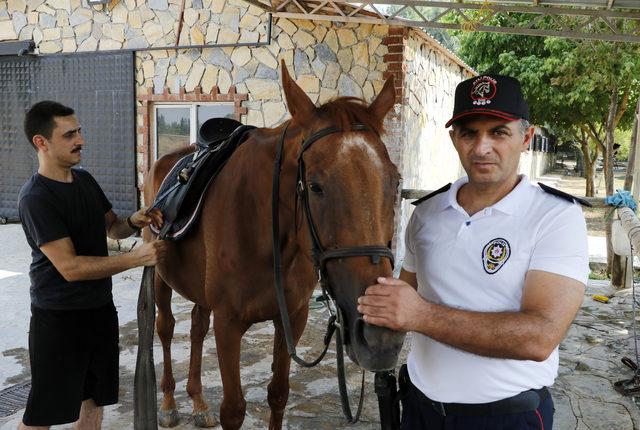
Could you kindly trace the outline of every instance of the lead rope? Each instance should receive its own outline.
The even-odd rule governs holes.
[[[355,416],[352,415],[351,407],[346,381],[346,370],[344,365],[343,334],[343,325],[342,318],[338,318],[338,327],[336,337],[336,360],[338,381],[338,385],[343,413],[346,419],[349,424],[354,424],[358,422],[363,408],[365,380],[365,370],[362,370],[360,393],[358,405]]]

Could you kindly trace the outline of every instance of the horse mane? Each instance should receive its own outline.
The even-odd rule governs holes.
[[[361,99],[354,97],[340,97],[324,104],[317,108],[317,112],[322,116],[331,119],[331,122],[344,130],[351,130],[354,124],[362,124],[380,136],[384,133],[383,123],[382,119],[376,118],[369,112],[367,104]]]

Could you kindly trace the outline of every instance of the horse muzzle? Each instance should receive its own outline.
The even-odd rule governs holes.
[[[347,353],[351,360],[364,369],[375,372],[393,370],[396,366],[399,354],[405,338],[405,333],[399,332],[386,328],[372,325],[365,322],[360,314],[356,312],[350,317],[344,318],[343,322],[347,328],[347,334],[344,338]]]

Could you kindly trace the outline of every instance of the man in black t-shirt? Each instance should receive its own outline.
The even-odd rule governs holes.
[[[165,254],[165,244],[158,240],[144,244],[127,254],[108,256],[106,237],[118,239],[127,237],[149,224],[162,225],[162,217],[158,210],[147,214],[144,208],[121,220],[112,210],[112,206],[96,181],[88,172],[75,167],[80,161],[84,143],[79,123],[72,109],[53,101],[43,101],[34,105],[25,115],[24,126],[28,140],[37,152],[39,169],[21,189],[18,205],[20,219],[28,242],[32,250],[32,263],[30,267],[31,317],[29,335],[29,345],[32,385],[26,409],[20,429],[47,428],[52,425],[74,422],[80,429],[97,429],[101,427],[103,406],[116,403],[118,399],[118,322],[111,291],[111,276],[133,267],[155,265]]]

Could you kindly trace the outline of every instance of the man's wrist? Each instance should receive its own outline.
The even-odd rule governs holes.
[[[131,220],[131,216],[128,216],[126,219],[127,224],[131,230],[136,231],[140,230],[140,228],[134,224]]]
[[[415,318],[412,322],[413,327],[411,331],[415,331],[428,336],[433,325],[435,316],[433,315],[437,310],[437,305],[431,302],[424,298],[421,298],[419,305],[420,309],[419,316]]]

